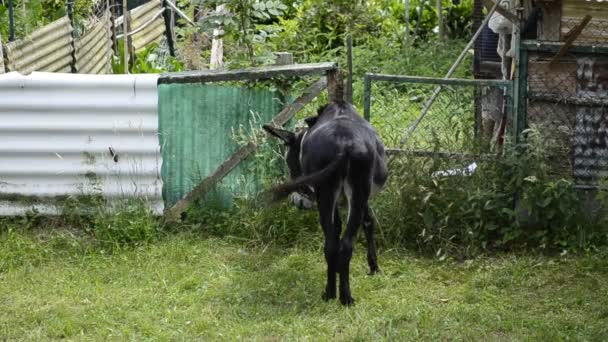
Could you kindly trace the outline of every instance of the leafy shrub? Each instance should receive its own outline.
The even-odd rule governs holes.
[[[68,14],[67,13],[66,0],[13,0],[15,31],[15,39],[24,38],[35,30],[56,20]],[[90,0],[75,0],[73,10],[74,19],[76,24],[92,13],[94,2]],[[8,41],[9,33],[9,28],[8,1],[2,1],[0,5],[0,33],[4,42]]]
[[[406,52],[401,48],[409,48],[409,44],[404,44],[406,40],[405,8],[402,0],[378,0],[362,2],[354,1],[338,1],[305,0],[293,2],[287,16],[282,17],[277,25],[280,32],[270,40],[276,51],[291,51],[302,61],[311,61],[330,58],[342,52],[346,32],[353,35],[354,45],[374,51],[368,42],[381,39],[387,44],[383,46],[399,52],[402,58]],[[444,15],[448,37],[458,39],[468,37],[472,23],[473,1],[467,0],[455,5],[450,2],[444,2]],[[412,1],[410,7],[410,32],[417,35],[423,41],[435,36],[434,31],[437,24],[437,14],[434,2],[425,2],[421,17],[419,21],[420,1]],[[378,52],[377,57],[384,59],[384,54]]]
[[[174,57],[160,52],[158,44],[154,43],[147,46],[143,49],[135,54],[131,59],[134,63],[129,67],[131,73],[152,73],[173,72],[184,71],[184,66],[180,61]],[[118,42],[118,56],[113,56],[112,65],[112,70],[114,74],[124,74],[124,45],[121,39]]]

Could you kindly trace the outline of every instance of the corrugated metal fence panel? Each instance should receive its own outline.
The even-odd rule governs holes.
[[[100,194],[108,198],[144,198],[150,201],[156,214],[163,212],[161,170],[162,161],[158,136],[158,110],[157,75],[94,75],[35,73],[29,76],[10,73],[0,76],[0,135],[2,139],[0,146],[0,215],[18,215],[35,203],[43,210],[52,213],[62,197],[95,194]]]
[[[23,74],[28,74],[34,71],[63,72],[71,72],[71,67],[73,47],[72,28],[69,21],[69,18],[66,16],[35,31],[27,38],[6,44],[5,48],[7,63],[6,67],[8,71],[17,71]]]
[[[165,33],[165,23],[162,15],[164,11],[164,9],[160,0],[153,0],[132,10],[131,11],[131,31],[136,33],[131,36],[133,45],[135,51],[140,51],[148,45],[155,42],[160,43]]]
[[[75,43],[76,70],[78,73],[97,74],[105,74],[110,73],[111,68],[112,48],[112,41],[111,37],[109,16],[105,15],[101,20],[90,27]]]
[[[242,88],[230,86],[191,84],[159,84],[159,106],[160,136],[163,159],[162,173],[164,182],[163,195],[167,206],[171,206],[186,194],[236,150],[237,146],[232,137],[233,129],[238,129],[239,125],[249,127],[255,113],[262,122],[267,122],[282,109],[282,100],[279,93],[267,90]],[[233,192],[244,192],[241,181],[243,174],[242,169],[245,165],[241,164],[224,179],[218,193],[225,201],[229,201]],[[247,185],[251,190],[255,189],[254,181],[250,180]]]

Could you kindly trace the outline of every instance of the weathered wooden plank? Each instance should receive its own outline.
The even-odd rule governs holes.
[[[555,53],[559,51],[564,43],[556,42],[545,42],[529,41],[525,41],[522,43],[528,51],[539,52]],[[569,50],[569,52],[577,54],[608,54],[608,46],[584,45],[573,45]]]
[[[292,77],[323,74],[338,69],[337,63],[332,62],[324,62],[326,63],[297,64],[278,66],[274,65],[272,66],[233,70],[215,70],[193,71],[161,74],[158,81],[159,84],[180,83],[197,83],[245,80],[255,80],[270,79],[278,77]]]
[[[565,55],[568,50],[573,44],[574,42],[579,36],[583,30],[589,23],[593,17],[590,15],[586,15],[576,27],[570,33],[569,31],[568,37],[564,44],[560,49],[555,57],[551,61],[549,64],[549,67],[553,67],[558,60]]]
[[[207,177],[182,199],[175,204],[172,208],[168,209],[165,213],[166,220],[170,222],[174,222],[179,220],[182,214],[193,202],[206,194],[213,186],[227,175],[241,162],[247,158],[258,146],[251,142],[246,145],[242,146],[220,165]],[[307,89],[294,103],[288,105],[270,122],[277,126],[283,126],[298,112],[307,104],[309,103],[327,87],[327,78],[321,78]]]
[[[556,1],[545,2],[541,2],[542,10],[542,19],[538,26],[538,39],[542,41],[559,41],[561,33],[562,5],[561,0],[554,0]]]
[[[328,82],[326,77],[322,77],[322,78],[309,87],[298,99],[291,104],[287,106],[278,114],[273,118],[271,122],[276,126],[281,126],[285,125],[288,121],[306,105],[316,98],[327,86],[327,82]]]
[[[581,18],[588,14],[592,14],[594,18],[603,19],[608,19],[608,3],[604,1],[600,2],[596,1],[580,0],[562,0],[562,14],[564,18]]]

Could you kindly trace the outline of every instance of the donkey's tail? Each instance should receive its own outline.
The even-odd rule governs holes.
[[[281,200],[287,197],[291,193],[300,189],[305,186],[315,186],[328,178],[342,166],[346,161],[346,151],[336,157],[328,166],[318,171],[308,175],[302,176],[290,182],[279,185],[272,190],[273,194],[273,201]]]

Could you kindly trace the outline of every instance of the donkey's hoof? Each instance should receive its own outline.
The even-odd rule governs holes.
[[[370,268],[370,270],[368,274],[370,276],[371,276],[381,273],[380,269],[376,266],[377,267]]]
[[[328,301],[336,298],[336,294],[334,293],[328,293],[327,291],[323,293],[322,298],[323,300],[327,302]]]
[[[350,306],[355,304],[355,301],[353,297],[352,299],[352,296],[348,295],[350,296],[341,296],[340,299],[341,304],[346,306]]]

